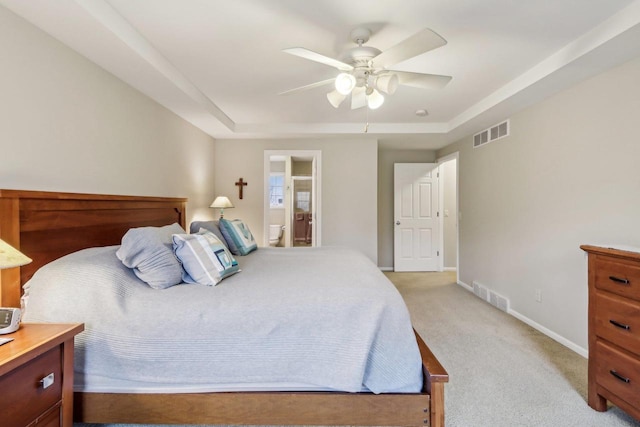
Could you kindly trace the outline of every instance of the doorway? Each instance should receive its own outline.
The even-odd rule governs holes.
[[[298,247],[301,246],[312,246],[313,236],[313,202],[312,198],[313,188],[312,184],[313,178],[310,176],[298,176],[291,177],[292,210],[292,246]]]
[[[264,213],[264,245],[276,247],[312,247],[321,245],[321,152],[316,150],[265,150],[264,155],[264,192],[265,196]]]

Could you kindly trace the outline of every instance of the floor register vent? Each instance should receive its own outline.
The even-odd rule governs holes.
[[[476,148],[496,140],[504,137],[509,136],[509,119],[503,122],[482,131],[474,135],[473,140],[473,147]]]
[[[501,311],[508,312],[509,308],[509,300],[505,297],[489,289],[476,281],[473,281],[473,293],[478,297],[488,302],[495,307],[501,310]]]

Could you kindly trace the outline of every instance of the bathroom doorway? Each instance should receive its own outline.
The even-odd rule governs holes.
[[[313,216],[312,211],[313,207],[312,202],[312,176],[292,176],[291,185],[292,200],[293,206],[291,211],[293,216],[292,221],[293,238],[292,246],[311,246],[313,239]]]
[[[321,221],[320,172],[321,152],[314,150],[266,150],[264,154],[265,163],[264,190],[265,197],[264,210],[264,245],[275,247],[309,247],[320,246],[321,236]]]

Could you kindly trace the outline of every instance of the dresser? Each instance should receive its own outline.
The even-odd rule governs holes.
[[[580,247],[588,253],[588,276],[589,298],[588,318],[589,338],[588,383],[588,403],[595,410],[604,412],[607,408],[607,400],[618,406],[636,419],[640,420],[640,249],[624,248],[612,248],[584,245]]]
[[[71,427],[73,414],[73,347],[74,337],[84,329],[83,324],[22,324],[18,331],[0,337],[14,339],[0,346],[0,407],[1,425],[20,427]]]

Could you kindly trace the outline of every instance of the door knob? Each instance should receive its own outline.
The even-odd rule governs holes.
[[[401,224],[400,221],[396,221],[396,225],[400,225]]]

